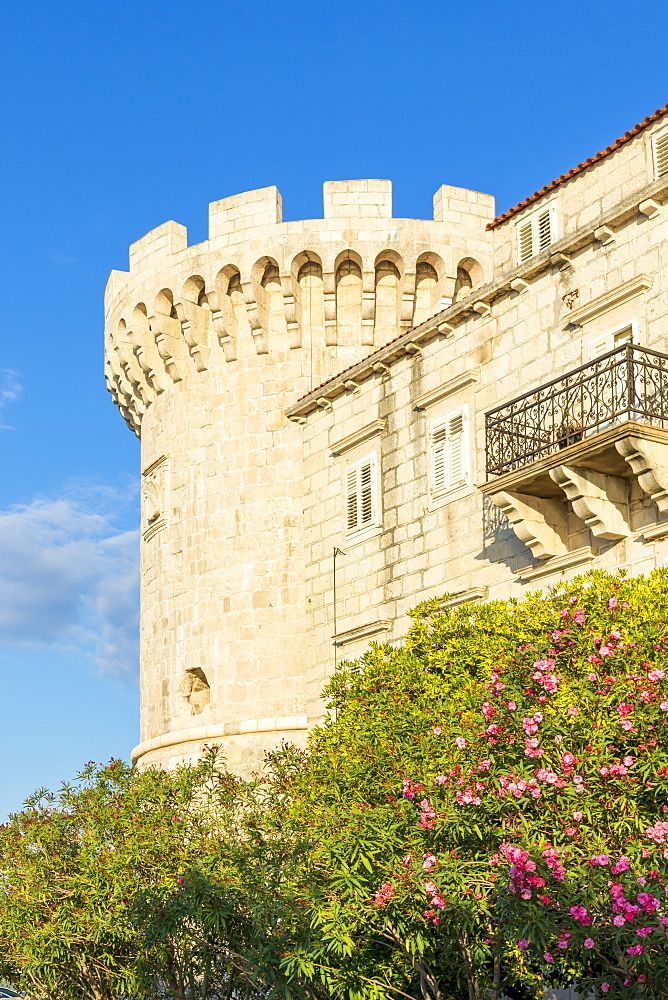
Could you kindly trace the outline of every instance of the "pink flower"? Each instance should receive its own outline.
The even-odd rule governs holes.
[[[544,954],[544,958],[545,962],[550,963],[554,961],[553,955],[549,952],[545,952]]]
[[[574,706],[570,706],[568,709],[568,714],[572,716],[574,716],[578,714],[578,709]]]
[[[585,618],[585,613],[583,609],[576,609],[573,615],[574,621],[578,624],[584,624]]]
[[[440,736],[442,732],[442,728],[437,726],[432,729],[433,734],[436,736]]]
[[[594,941],[590,938],[586,938],[583,943],[585,948],[589,949],[593,949],[594,947]]]
[[[374,903],[375,907],[379,909],[384,907],[395,892],[394,887],[386,881],[376,893],[375,892]]]
[[[512,712],[516,711],[517,707],[516,703],[513,701],[509,701],[506,706],[508,710]]]
[[[577,822],[579,822],[582,820],[583,816],[582,812],[578,811],[577,811],[572,814],[572,818]]]
[[[644,952],[643,946],[638,944],[639,945],[632,945],[626,949],[627,954],[634,956],[640,954]]]
[[[661,701],[659,706],[661,710],[665,712],[668,711],[668,700],[663,700],[665,701]]]
[[[457,737],[455,740],[456,746],[460,749],[461,749],[465,748],[466,744],[466,740],[462,737]]]
[[[528,940],[524,938],[520,938],[516,941],[518,949],[523,951],[527,949],[529,944]]]
[[[437,859],[433,854],[429,853],[425,853],[423,856],[423,864],[422,866],[423,870],[428,871],[437,863]]]
[[[608,601],[608,609],[613,610],[618,607],[618,599],[614,597],[611,597]]]
[[[591,924],[591,917],[588,916],[588,912],[586,908],[581,906],[572,906],[569,911],[572,918],[584,926]]]
[[[576,759],[574,755],[570,753],[566,753],[562,755],[561,760],[562,766],[565,768],[570,768],[576,763]]]
[[[601,992],[606,993],[608,992],[610,988],[610,984],[607,982],[603,982],[600,987],[601,991]]]
[[[665,671],[661,669],[655,668],[648,672],[648,678],[651,682],[655,682],[664,678],[665,676]]]
[[[597,675],[595,672],[592,672],[588,673],[587,677],[589,681],[594,682],[597,680]]]

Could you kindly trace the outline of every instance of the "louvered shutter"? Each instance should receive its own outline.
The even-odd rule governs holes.
[[[590,359],[594,359],[606,353],[613,348],[611,335],[607,334],[597,338],[589,343],[589,355]]]
[[[465,438],[465,416],[463,410],[446,417],[432,425],[431,438],[432,488],[433,494],[439,494],[462,485],[466,482],[467,470]]]
[[[657,178],[662,176],[668,173],[668,129],[654,136],[654,152],[655,174]]]
[[[363,463],[359,468],[359,495],[360,527],[367,526],[373,522],[374,515],[372,462]]]
[[[445,422],[441,422],[432,426],[432,487],[434,493],[439,493],[447,489],[446,466],[447,436],[447,428]]]
[[[519,247],[519,258],[520,262],[527,260],[533,255],[533,246],[532,221],[528,220],[519,227],[518,235]]]
[[[347,532],[349,533],[357,529],[358,525],[358,500],[357,477],[357,467],[352,467],[347,470],[346,477],[346,522]]]
[[[464,483],[466,479],[464,444],[464,416],[461,412],[451,417],[448,422],[448,434],[449,480],[448,487],[453,488]]]
[[[552,230],[552,212],[549,207],[548,209],[540,213],[537,218],[537,252],[539,253],[546,249],[553,241]]]

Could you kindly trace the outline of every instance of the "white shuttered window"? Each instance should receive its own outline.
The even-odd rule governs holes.
[[[594,359],[612,350],[625,344],[634,342],[634,325],[632,323],[618,330],[606,333],[589,342],[588,347],[588,355],[590,360]]]
[[[656,179],[667,174],[668,174],[668,128],[656,134],[653,138],[654,168],[654,172]]]
[[[376,456],[368,456],[346,469],[345,474],[346,508],[346,534],[350,536],[378,524],[379,507],[378,502],[377,473]]]
[[[432,492],[436,495],[455,489],[466,484],[468,479],[467,428],[467,418],[466,411],[462,409],[434,422],[431,426],[431,452]]]
[[[527,217],[517,224],[518,259],[520,263],[542,252],[557,240],[556,223],[556,204],[553,202]]]

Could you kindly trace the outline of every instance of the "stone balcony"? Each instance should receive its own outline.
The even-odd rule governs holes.
[[[661,521],[661,515],[668,510],[668,355],[628,343],[552,381],[486,413],[486,483],[479,488],[504,512],[517,535],[539,560],[558,559],[568,565],[569,545],[568,515],[571,511],[590,531],[594,544],[620,540],[632,533],[629,497],[629,483],[635,478],[642,494],[657,505],[656,524],[643,530],[646,539],[668,533],[668,521]]]

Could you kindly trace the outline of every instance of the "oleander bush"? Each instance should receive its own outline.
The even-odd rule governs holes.
[[[134,772],[118,762],[85,771],[78,784],[55,796],[37,796],[0,831],[0,975],[37,996],[195,1000],[278,997],[288,1000],[380,1000],[405,997],[421,1000],[535,1000],[546,988],[573,985],[584,997],[665,998],[668,974],[668,571],[636,579],[595,571],[542,595],[452,609],[441,599],[419,605],[403,647],[373,646],[359,662],[343,664],[328,685],[329,719],[312,733],[306,750],[285,746],[272,755],[257,782],[243,782],[228,775],[212,751],[196,769]]]

